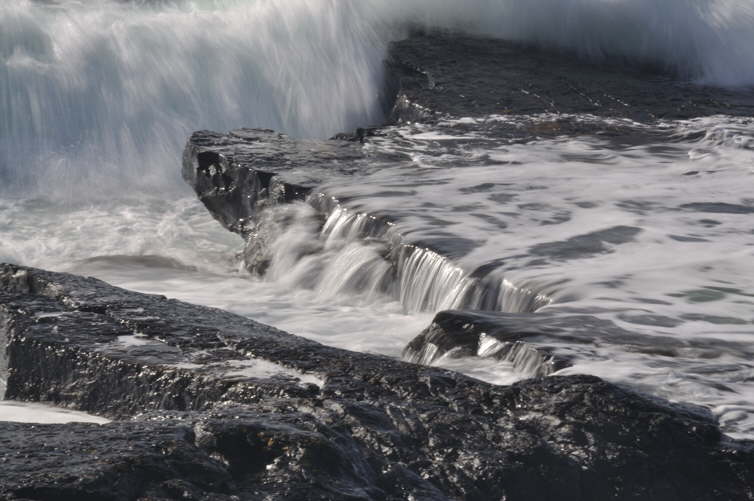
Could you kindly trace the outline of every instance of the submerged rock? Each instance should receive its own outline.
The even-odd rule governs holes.
[[[8,377],[7,399],[44,400],[121,420],[104,425],[39,425],[0,423],[2,476],[0,498],[5,499],[357,499],[658,500],[752,500],[754,480],[754,443],[725,438],[708,412],[651,399],[589,376],[554,377],[530,380],[508,387],[495,387],[455,373],[323,346],[227,312],[116,288],[98,280],[4,264],[0,268],[0,334]]]
[[[553,349],[546,344],[553,339],[553,329],[544,325],[531,315],[516,315],[463,311],[445,311],[437,314],[430,325],[407,345],[403,353],[404,358],[415,363],[430,364],[444,357],[475,357],[492,358],[510,363],[518,374],[526,377],[547,376],[569,365],[567,357],[555,354]]]
[[[437,313],[429,326],[408,343],[403,353],[404,358],[417,363],[432,364],[443,358],[477,357],[497,359],[511,364],[515,372],[522,377],[546,376],[571,366],[574,359],[587,359],[596,346],[604,348],[613,346],[615,351],[622,350],[670,359],[714,359],[740,353],[742,344],[727,340],[712,340],[701,337],[692,339],[661,335],[647,336],[627,330],[610,319],[564,307],[561,312],[557,306],[544,311],[517,314],[489,311],[452,310]]]

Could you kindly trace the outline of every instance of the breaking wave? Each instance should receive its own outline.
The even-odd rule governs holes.
[[[61,197],[110,196],[124,187],[155,191],[180,185],[177,166],[181,146],[191,131],[203,128],[226,130],[241,126],[269,127],[299,136],[322,137],[382,120],[382,64],[389,41],[402,37],[407,24],[456,29],[571,51],[595,60],[633,60],[658,64],[703,83],[738,86],[754,84],[754,3],[731,0],[551,0],[518,1],[384,0],[377,2],[345,0],[123,1],[19,0],[0,4],[0,186],[19,192],[43,192]]]

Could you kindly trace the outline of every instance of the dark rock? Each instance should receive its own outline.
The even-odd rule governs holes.
[[[0,480],[0,498],[7,500],[23,499],[44,501],[81,500],[197,499],[230,500],[228,494],[237,491],[232,477],[225,466],[195,445],[195,438],[191,427],[172,422],[142,422],[128,421],[99,426],[90,424],[37,425],[0,422],[0,462],[2,469]],[[216,494],[210,497],[203,497],[209,493]]]
[[[674,75],[627,65],[592,64],[580,62],[573,55],[544,51],[501,40],[473,37],[443,32],[415,33],[406,40],[391,44],[387,70],[396,100],[391,116],[394,121],[423,121],[445,116],[466,117],[509,114],[520,115],[547,113],[561,114],[586,113],[602,117],[625,118],[641,121],[660,119],[684,119],[725,113],[729,115],[750,116],[754,113],[754,92],[727,90],[684,83]],[[569,127],[580,127],[576,123],[554,119],[549,125],[541,123],[533,133],[545,135],[569,133]]]
[[[589,376],[537,378],[508,387],[492,386],[455,373],[322,346],[226,312],[115,288],[97,280],[3,264],[0,268],[0,338],[7,349],[8,397],[20,400],[50,400],[58,404],[126,420],[103,425],[54,425],[0,424],[1,499],[81,499],[123,500],[140,499],[399,499],[616,500],[641,499],[663,501],[753,499],[754,444],[724,437],[708,413],[651,399]],[[136,332],[143,344],[124,344],[128,339]]]
[[[572,358],[582,349],[584,358],[588,358],[594,347],[614,345],[622,350],[671,358],[680,357],[692,359],[716,358],[731,354],[750,353],[752,348],[744,343],[701,338],[687,339],[670,336],[655,335],[649,338],[622,328],[609,319],[561,306],[534,313],[512,313],[460,310],[438,312],[428,327],[407,345],[403,354],[405,359],[419,363],[429,364],[443,357],[475,357],[492,358],[509,362],[520,375],[528,377],[548,375],[570,366]],[[621,320],[636,323],[662,324],[664,319],[637,318],[621,315]]]
[[[466,311],[445,311],[437,314],[430,325],[407,345],[403,353],[404,358],[416,363],[429,364],[443,357],[474,357],[493,358],[511,363],[516,372],[528,377],[547,376],[569,365],[568,358],[554,354],[552,348],[547,346],[547,341],[551,340],[556,330],[532,319],[532,315],[512,315]]]
[[[226,134],[204,131],[194,132],[184,150],[183,177],[194,189],[211,214],[227,228],[234,232],[245,233],[249,222],[262,207],[272,204],[304,199],[317,181],[313,178],[301,176],[299,169],[311,165],[320,167],[330,161],[334,163],[347,162],[350,156],[358,153],[350,143],[343,141],[313,144],[309,147],[310,142],[290,140],[285,135],[262,129],[240,129]],[[280,174],[289,174],[284,180]]]

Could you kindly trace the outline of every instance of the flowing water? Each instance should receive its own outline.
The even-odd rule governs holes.
[[[270,211],[262,228],[274,256],[263,279],[246,274],[238,256],[244,242],[218,225],[179,178],[181,149],[192,130],[266,126],[299,137],[321,138],[384,120],[383,63],[389,42],[403,37],[409,24],[453,28],[558,49],[598,61],[630,60],[661,66],[694,83],[743,88],[754,84],[754,6],[736,0],[598,0],[474,1],[414,0],[367,2],[338,0],[132,1],[19,0],[0,4],[0,260],[96,276],[117,285],[227,309],[330,345],[397,356],[442,308],[471,308],[536,314],[566,320],[585,314],[610,326],[576,342],[557,342],[556,351],[568,354],[574,364],[560,373],[589,372],[666,397],[710,407],[730,435],[754,437],[754,264],[754,199],[748,189],[754,174],[754,119],[720,115],[696,120],[617,124],[639,140],[623,142],[596,135],[508,140],[494,133],[469,139],[469,129],[545,125],[557,120],[602,122],[593,116],[496,116],[448,121],[440,126],[406,125],[392,129],[390,137],[365,146],[409,159],[359,175],[329,178],[318,190],[328,199],[326,224],[321,224],[322,205],[317,198]],[[501,385],[531,375],[514,361],[483,358],[442,358],[434,362]],[[494,261],[496,268],[494,295],[471,271]],[[395,224],[371,234],[370,218],[389,213]],[[17,419],[17,408],[0,407],[3,419]]]

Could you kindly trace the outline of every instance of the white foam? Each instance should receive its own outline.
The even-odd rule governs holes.
[[[224,378],[243,378],[266,379],[275,378],[294,379],[303,384],[313,384],[323,389],[326,380],[315,374],[302,372],[271,361],[257,358],[251,358],[247,360],[235,360],[203,364],[186,362],[172,365],[174,368],[193,370],[210,369]]]
[[[54,424],[59,423],[68,423],[79,422],[84,423],[107,424],[109,420],[101,417],[88,414],[83,412],[75,411],[41,403],[36,403],[9,401],[0,401],[0,421],[7,421],[25,423]]]
[[[240,239],[219,226],[195,197],[189,196],[184,199],[168,198],[117,199],[109,202],[73,204],[56,203],[40,199],[12,200],[5,199],[0,202],[0,256],[5,261],[63,271],[77,267],[85,268],[94,275],[99,270],[115,269],[126,274],[130,268],[140,275],[149,268],[157,281],[161,274],[169,274],[182,269],[189,270],[191,266],[214,271],[224,272],[237,268],[233,256],[240,244]]]
[[[151,338],[141,335],[123,335],[117,337],[117,342],[126,346],[142,346],[151,344],[156,343]]]

